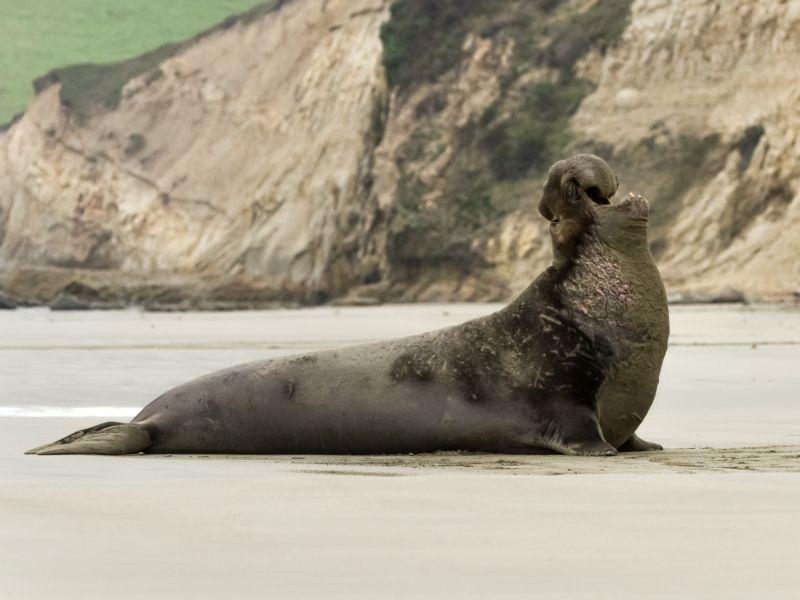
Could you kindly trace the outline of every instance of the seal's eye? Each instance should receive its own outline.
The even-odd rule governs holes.
[[[560,222],[560,218],[556,217],[551,221],[551,225],[555,225],[559,223]]]

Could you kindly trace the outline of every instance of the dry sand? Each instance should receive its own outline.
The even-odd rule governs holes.
[[[673,337],[656,404],[641,430],[644,436],[666,444],[666,452],[601,458],[456,454],[360,457],[233,457],[225,456],[39,457],[22,455],[23,450],[101,420],[93,407],[108,406],[124,414],[147,401],[149,390],[237,360],[439,327],[493,307],[397,307],[211,315],[141,315],[137,313],[58,315],[37,311],[0,317],[0,410],[8,414],[64,414],[80,409],[83,417],[3,417],[0,426],[0,599],[76,598],[800,598],[800,314],[793,310],[673,309]]]

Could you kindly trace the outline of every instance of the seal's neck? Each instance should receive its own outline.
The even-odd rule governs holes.
[[[596,231],[591,230],[583,236],[570,257],[556,261],[502,311],[504,317],[513,320],[515,329],[541,328],[548,318],[573,323],[589,335],[601,331],[617,331],[613,337],[625,338],[631,329],[627,312],[632,305],[643,292],[642,283],[659,277],[646,246],[629,256],[601,241]]]
[[[632,284],[618,253],[611,247],[601,242],[593,232],[588,235],[580,246],[569,270],[558,287],[557,294],[562,305],[577,319],[585,324],[607,323],[621,319],[634,293]]]

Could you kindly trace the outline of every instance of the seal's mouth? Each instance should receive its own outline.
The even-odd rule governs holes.
[[[590,186],[586,191],[586,193],[589,197],[595,204],[602,205],[607,205],[611,204],[611,203],[608,197],[604,196],[600,189],[595,186]]]
[[[612,207],[617,210],[622,211],[631,215],[645,219],[647,219],[649,214],[649,202],[643,196],[630,193],[628,198],[618,204],[613,204]]]

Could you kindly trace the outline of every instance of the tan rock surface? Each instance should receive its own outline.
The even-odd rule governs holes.
[[[515,59],[527,50],[513,40],[477,27],[465,35],[460,62],[438,79],[401,92],[387,90],[382,62],[381,24],[389,18],[389,0],[293,0],[255,18],[218,28],[192,42],[152,71],[127,82],[117,108],[93,110],[85,124],[60,100],[58,83],[39,93],[20,121],[0,136],[0,281],[12,279],[22,295],[26,277],[12,274],[20,268],[101,269],[113,287],[153,277],[185,284],[186,276],[200,282],[191,294],[204,295],[217,284],[275,291],[278,297],[312,301],[349,295],[353,302],[389,300],[500,300],[521,289],[551,260],[545,225],[534,209],[542,173],[500,183],[491,177],[484,140],[473,134],[499,100],[524,94],[527,86],[556,81],[555,70]],[[571,119],[571,151],[596,151],[608,157],[621,176],[621,195],[631,190],[648,196],[653,206],[651,240],[668,288],[713,291],[734,287],[753,299],[777,299],[800,289],[800,80],[795,63],[800,51],[800,8],[796,2],[751,2],[747,0],[635,0],[625,32],[610,48],[591,48],[575,66],[574,74],[596,85]],[[403,245],[402,233],[410,218],[418,233]],[[92,279],[71,270],[54,278]],[[475,214],[458,215],[462,201]],[[583,12],[595,3],[576,3]],[[503,14],[488,17],[501,24]]]
[[[362,263],[357,235],[364,216],[352,199],[358,197],[370,151],[370,116],[384,93],[378,29],[387,12],[383,0],[303,0],[289,3],[258,20],[214,32],[161,64],[157,80],[144,75],[126,83],[118,109],[98,112],[83,126],[60,105],[58,83],[38,95],[20,122],[0,139],[0,205],[5,222],[0,258],[3,269],[19,265],[83,266],[137,272],[239,273],[264,279],[275,287],[301,290],[336,289],[351,283]],[[130,146],[139,135],[139,150]]]
[[[633,4],[631,22],[617,47],[610,50],[602,64],[597,90],[583,102],[572,124],[583,137],[598,140],[619,150],[654,137],[654,132],[666,126],[673,134],[700,138],[716,135],[714,145],[721,153],[720,170],[693,182],[680,199],[680,213],[666,235],[666,249],[659,258],[664,277],[672,286],[713,287],[735,286],[755,295],[784,294],[800,286],[800,76],[795,63],[800,52],[800,5],[795,2],[769,2],[690,0],[638,0]],[[748,160],[742,156],[738,145],[748,127],[764,127]],[[619,102],[634,92],[641,96],[638,103]]]

